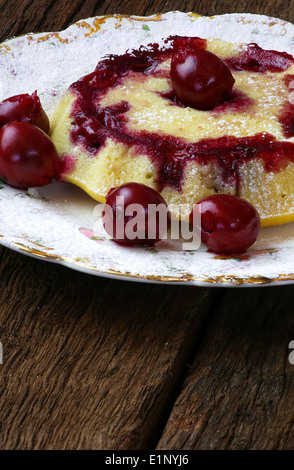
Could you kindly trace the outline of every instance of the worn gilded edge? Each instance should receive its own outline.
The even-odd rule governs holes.
[[[163,283],[189,283],[197,282],[205,284],[215,284],[217,285],[225,283],[229,285],[240,286],[247,284],[254,285],[268,285],[272,283],[283,282],[289,282],[294,281],[294,273],[288,274],[280,274],[278,277],[272,278],[261,276],[251,276],[247,277],[227,276],[226,275],[210,277],[198,277],[188,273],[184,274],[179,277],[174,276],[146,275],[135,274],[128,272],[122,272],[114,269],[102,270],[93,266],[88,258],[78,258],[75,260],[58,255],[48,253],[40,249],[30,247],[22,243],[12,242],[8,245],[4,245],[10,248],[14,248],[22,252],[27,253],[34,257],[50,261],[61,262],[67,263],[73,267],[82,268],[103,275],[108,275],[120,277],[125,277],[131,279],[145,280]],[[4,236],[0,234],[0,239],[4,238]],[[49,250],[53,248],[45,248]]]
[[[90,260],[79,258],[75,261],[58,255],[50,254],[44,251],[15,242],[11,242],[3,245],[9,248],[16,248],[17,250],[25,252],[35,257],[44,259],[50,261],[63,262],[99,273],[137,279],[164,282],[176,282],[180,283],[187,282],[198,282],[212,284],[228,283],[228,285],[236,285],[240,286],[245,284],[262,285],[266,285],[277,282],[289,282],[294,281],[294,274],[281,274],[277,277],[271,278],[260,276],[241,277],[233,276],[198,277],[190,274],[184,274],[180,277],[170,276],[162,276],[148,275],[144,276],[127,272],[122,272],[114,270],[109,270],[103,271],[91,265]],[[160,21],[164,18],[165,14],[157,14],[149,16],[118,15],[120,14],[105,15],[98,17],[94,17],[93,28],[83,19],[72,24],[81,27],[85,27],[88,31],[85,35],[85,37],[97,32],[106,20],[113,18],[121,22],[124,17],[129,20],[142,21]],[[37,38],[38,42],[54,37],[62,42],[68,42],[59,36],[59,32],[51,32],[49,33],[39,33],[45,35]],[[0,46],[7,54],[10,50],[6,42],[17,38],[26,37],[29,39],[33,39],[32,33],[26,35],[16,36],[3,41]],[[273,21],[269,24],[267,20],[262,23],[271,26],[279,23],[285,25],[289,23],[278,18],[272,18]],[[240,14],[240,22],[247,23],[253,23],[252,18],[248,19],[245,14]],[[194,21],[202,15],[196,13],[189,12],[185,13]],[[49,250],[53,249],[39,244],[39,246]],[[206,18],[214,19],[214,15]],[[170,11],[169,13],[175,13],[179,11]],[[0,234],[0,240],[5,237]],[[34,36],[39,34],[33,33]]]

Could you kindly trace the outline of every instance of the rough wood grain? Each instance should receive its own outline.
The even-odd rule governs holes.
[[[292,304],[293,294],[293,287],[281,287],[273,289],[246,291],[227,291],[220,306],[217,310],[184,384],[183,389],[176,402],[157,448],[168,449],[290,449],[294,449],[294,409],[293,398],[294,376],[294,365],[289,362],[289,342],[294,339],[294,322],[293,309],[288,307]]]
[[[0,339],[3,345],[3,362],[0,366],[0,449],[132,449],[155,446],[171,410],[171,414],[157,448],[293,448],[293,409],[291,399],[294,367],[287,362],[287,343],[293,339],[292,300],[293,289],[289,287],[243,290],[222,290],[138,284],[94,277],[17,254],[2,247],[0,251]],[[206,15],[236,12],[262,13],[294,21],[294,1],[213,1],[89,0],[0,0],[0,40],[28,32],[60,30],[79,19],[97,15],[116,13],[146,15],[172,10],[193,11]],[[191,363],[195,360],[181,393],[181,384],[188,372],[187,361]]]
[[[221,1],[215,0],[140,0],[135,2],[131,0],[107,0],[103,1],[89,0],[57,0],[8,0],[0,0],[0,41],[16,35],[24,34],[28,32],[51,31],[57,31],[65,28],[75,21],[96,15],[112,14],[117,13],[139,15],[148,15],[175,10],[196,12],[200,14],[209,16],[226,13],[244,12],[269,15],[294,22],[294,0],[257,0],[225,0]]]
[[[153,433],[170,403],[175,385],[189,356],[213,297],[207,298],[208,290],[175,286],[164,286],[108,280],[76,272],[1,249],[0,273],[1,285],[0,308],[0,336],[3,347],[3,361],[0,372],[0,383],[1,449],[136,449],[149,445],[153,438]]]

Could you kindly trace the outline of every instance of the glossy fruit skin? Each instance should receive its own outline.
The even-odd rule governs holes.
[[[172,86],[178,100],[183,104],[201,110],[211,110],[224,101],[230,98],[235,80],[226,64],[214,54],[205,50],[189,48],[181,48],[177,54],[172,58],[170,76]]]
[[[106,205],[109,207],[105,208],[102,215],[103,225],[106,231],[116,243],[127,245],[144,245],[151,246],[160,240],[165,236],[170,223],[168,207],[163,197],[153,189],[143,184],[131,182],[111,189],[106,196]],[[137,212],[132,215],[128,214],[128,208],[131,209],[132,204],[140,205],[140,219],[143,223],[138,223],[139,227],[135,229],[136,235],[134,239],[131,239],[129,234],[128,223],[132,221],[136,216]],[[163,220],[158,217],[152,217],[148,222],[148,214],[150,214],[150,204],[160,207],[163,211]]]
[[[16,95],[6,99],[0,103],[0,128],[6,124],[11,121],[28,122],[42,129],[45,133],[49,133],[50,124],[49,123],[49,119],[42,107],[41,103],[36,91],[32,95],[24,94]]]
[[[258,236],[260,228],[260,218],[258,213],[252,204],[242,198],[227,194],[216,194],[202,199],[196,204],[201,206],[201,241],[207,247],[209,251],[221,254],[231,255],[245,252],[256,240]],[[190,221],[193,225],[193,210],[190,216]]]
[[[59,158],[54,145],[46,133],[39,128],[29,123],[13,121],[7,124],[0,129],[0,176],[4,181],[13,186],[20,188],[38,187],[51,183],[53,178],[59,173]]]

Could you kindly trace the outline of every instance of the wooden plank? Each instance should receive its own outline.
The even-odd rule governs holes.
[[[265,449],[294,449],[294,409],[293,398],[294,376],[294,365],[289,362],[289,342],[294,339],[294,324],[293,309],[289,307],[293,302],[293,287],[282,286],[278,288],[270,288],[246,290],[228,290],[211,323],[201,346],[192,365],[157,447],[159,449]]]
[[[173,392],[216,292],[207,299],[208,290],[173,286],[161,286],[109,280],[90,276],[22,256],[1,247],[0,339],[3,346],[3,363],[1,367],[1,449],[60,449],[139,448],[149,444],[154,438],[154,433],[170,405]],[[60,12],[59,2],[30,1],[6,2],[0,0],[0,29],[2,39],[29,31],[58,30],[77,19],[97,14],[109,13],[109,5],[94,11],[95,2],[84,2],[80,1],[68,2]],[[142,5],[139,13],[145,13]]]
[[[294,337],[294,326],[291,306],[293,289],[289,287],[281,287],[258,290],[240,291],[228,289],[224,300],[217,311],[201,347],[196,356],[188,376],[173,409],[157,448],[162,449],[292,449],[294,445],[293,436],[294,411],[292,397],[294,374],[294,366],[288,362],[288,344]],[[293,2],[241,2],[225,2],[209,2],[210,14],[238,11],[264,14],[294,22]],[[202,2],[193,10],[203,14],[208,14]]]
[[[163,0],[152,1],[146,0],[139,0],[135,2],[131,0],[124,1],[120,0],[107,0],[98,2],[94,0],[68,0],[61,3],[54,0],[9,0],[11,1],[0,0],[0,42],[15,35],[20,35],[28,32],[51,31],[57,31],[65,28],[75,21],[92,16],[117,13],[139,15],[148,15],[176,10],[189,12],[193,11],[203,15],[210,16],[218,14],[241,12],[264,14],[294,22],[294,0],[285,1],[281,0],[258,0],[237,0],[233,2],[229,0],[220,1],[212,0],[208,2],[200,0],[188,0],[184,1],[174,0],[167,1]]]
[[[22,256],[1,247],[0,339],[3,346],[3,363],[0,367],[1,392],[1,449],[62,449],[139,448],[149,444],[154,438],[154,433],[170,405],[174,388],[190,353],[215,293],[207,300],[208,290],[173,286],[145,285],[93,277]],[[75,20],[98,14],[110,13],[110,3],[106,2],[104,7],[93,1],[70,1],[60,10],[60,2],[23,0],[7,2],[0,0],[0,23],[1,39],[31,31],[60,30]],[[143,14],[145,6],[141,3],[140,10],[121,12]],[[118,12],[114,4],[112,13]]]
[[[214,322],[210,325],[210,307],[214,301],[220,302],[223,291],[217,290],[133,283],[97,278],[23,256],[0,248],[0,339],[3,345],[3,362],[0,366],[1,394],[0,445],[2,449],[135,449],[153,445],[171,407],[191,354],[196,351],[204,331],[209,327],[208,334],[196,356],[196,361],[172,412],[158,448],[210,448],[254,446],[254,439],[262,446],[293,448],[292,436],[293,416],[290,395],[292,384],[292,366],[287,363],[287,346],[293,327],[289,306],[292,302],[290,288],[245,291],[227,290],[225,301],[217,312]],[[0,0],[0,40],[31,31],[49,31],[63,29],[74,21],[91,16],[115,13],[146,15],[178,9],[209,15],[238,11],[267,14],[294,21],[293,1],[186,1],[118,1],[72,0],[60,3],[53,0]],[[269,293],[272,300],[272,312],[260,314],[257,306],[267,306]],[[227,413],[232,421],[232,431],[225,419]],[[226,433],[219,424],[223,419],[226,424]],[[282,306],[282,314],[278,310],[278,300]],[[274,426],[267,435],[266,428]],[[235,405],[236,409],[234,416],[231,410]],[[176,417],[180,429],[176,429]]]
[[[1,426],[0,449],[136,449],[148,445],[170,402],[174,388],[193,347],[213,296],[208,296],[208,290],[173,285],[167,286],[110,280],[79,273],[60,266],[29,258],[2,248],[0,271],[1,287],[0,310],[0,336],[3,347],[3,362],[1,366],[0,404]]]

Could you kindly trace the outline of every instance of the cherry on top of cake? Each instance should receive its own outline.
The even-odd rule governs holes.
[[[188,142],[183,138],[161,133],[130,130],[127,125],[130,106],[126,100],[114,105],[103,107],[99,105],[99,100],[112,88],[118,86],[126,75],[136,72],[145,75],[156,76],[158,64],[170,58],[178,67],[185,61],[192,63],[192,72],[188,70],[192,88],[194,76],[197,88],[210,100],[208,112],[226,112],[229,106],[237,107],[239,111],[246,111],[251,102],[245,95],[241,100],[234,90],[234,79],[233,72],[249,72],[253,74],[277,73],[284,72],[294,64],[294,58],[288,53],[270,50],[264,50],[256,44],[249,44],[242,52],[223,61],[207,50],[207,40],[195,37],[171,36],[165,40],[162,46],[156,43],[118,55],[110,55],[99,62],[94,72],[82,78],[73,84],[70,89],[77,97],[71,111],[71,117],[74,123],[71,133],[71,141],[85,148],[89,154],[95,156],[100,146],[104,144],[108,137],[120,142],[135,146],[143,150],[157,166],[159,183],[162,188],[167,185],[181,190],[183,171],[187,161],[195,160],[202,165],[212,161],[221,168],[223,181],[228,183],[235,182],[237,186],[240,178],[238,168],[245,161],[255,158],[262,158],[266,171],[281,171],[289,162],[294,160],[294,143],[277,140],[274,136],[266,132],[248,137],[237,137],[228,135],[220,138],[204,138],[194,143]],[[283,129],[287,131],[286,137],[294,137],[294,106],[287,105],[281,112],[280,121]],[[202,66],[209,55],[207,71],[197,83],[197,60]],[[169,98],[172,104],[183,106],[182,97],[170,94]],[[175,83],[179,79],[173,91],[180,96],[177,87],[183,78],[177,70]],[[212,94],[210,89],[209,70],[212,76]]]

